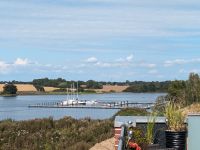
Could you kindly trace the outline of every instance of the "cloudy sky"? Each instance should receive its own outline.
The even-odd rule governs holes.
[[[35,78],[47,77],[52,78],[62,77],[68,80],[86,80],[91,79],[109,81],[141,80],[148,81],[157,81],[180,79],[187,79],[189,72],[200,73],[200,0],[169,0],[165,1],[157,0],[60,0],[0,0],[0,80],[15,80],[30,81]]]

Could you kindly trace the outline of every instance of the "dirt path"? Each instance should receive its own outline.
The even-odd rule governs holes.
[[[112,139],[108,139],[100,143],[98,143],[93,147],[89,150],[114,150],[114,138],[110,138]]]

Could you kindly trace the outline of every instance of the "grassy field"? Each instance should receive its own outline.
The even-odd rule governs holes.
[[[36,92],[37,91],[35,87],[31,84],[16,84],[18,91],[23,92]],[[4,84],[0,84],[0,92],[4,91],[3,90],[3,88]]]
[[[115,86],[111,85],[103,85],[103,89],[95,89],[96,92],[122,92],[130,86],[123,86],[113,85]]]
[[[120,86],[114,85],[116,86],[108,85],[104,85],[102,89],[93,89],[92,91],[99,93],[112,92],[122,92],[129,86]],[[18,91],[19,92],[23,94],[24,91],[24,93],[29,92],[37,92],[36,88],[31,84],[16,84]],[[54,92],[52,91],[57,90],[60,88],[50,87],[44,87],[45,92]],[[4,91],[3,90],[3,88],[4,84],[0,84],[0,92]],[[87,94],[87,91],[86,92]]]
[[[55,90],[58,90],[60,88],[50,87],[44,87],[45,92],[51,92]]]

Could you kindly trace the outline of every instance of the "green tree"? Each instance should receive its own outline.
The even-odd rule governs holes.
[[[35,87],[37,91],[41,92],[45,92],[45,90],[43,86],[38,85],[34,85],[34,87]]]
[[[17,88],[14,84],[8,83],[10,84],[5,84],[3,88],[3,94],[16,94],[17,92]]]
[[[191,104],[195,102],[200,102],[200,79],[198,74],[192,73],[191,73],[187,82],[186,81],[187,85],[187,90],[186,88],[187,96],[187,104]]]
[[[174,81],[169,85],[168,92],[170,95],[171,96],[176,96],[176,97],[181,95],[183,91],[186,87],[185,81],[181,81],[177,80],[175,81]]]
[[[169,86],[168,91],[170,100],[177,103],[184,105],[185,105],[186,101],[186,92],[185,94],[186,90],[186,85],[185,81],[175,80],[177,81],[173,81]]]
[[[86,87],[89,89],[102,89],[103,87],[103,85],[93,80],[88,80],[86,83]]]

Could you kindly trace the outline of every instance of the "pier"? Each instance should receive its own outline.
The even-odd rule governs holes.
[[[155,104],[156,103],[150,103],[134,102],[123,101],[119,102],[100,102],[93,104],[88,105],[80,104],[74,104],[66,105],[62,105],[62,102],[50,102],[37,104],[33,105],[30,105],[27,107],[32,108],[77,108],[94,109],[115,109],[132,108],[139,108],[148,109],[152,108]]]

